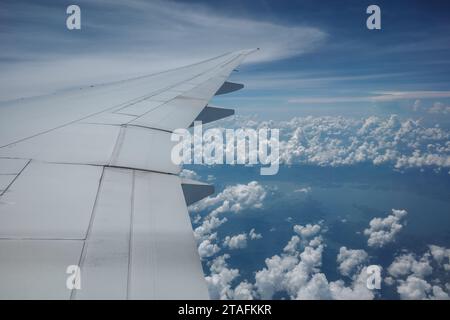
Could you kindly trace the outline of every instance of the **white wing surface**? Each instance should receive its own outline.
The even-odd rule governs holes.
[[[207,185],[193,181],[182,180],[178,175],[182,168],[172,163],[170,156],[173,144],[170,140],[171,131],[178,128],[188,128],[203,111],[213,96],[235,90],[242,86],[225,81],[229,75],[253,49],[226,54],[194,65],[143,77],[40,97],[18,100],[0,105],[0,299],[206,299],[208,295],[186,205],[211,193],[213,189]],[[80,266],[80,289],[67,289],[67,270],[70,265]],[[231,113],[208,106],[207,118],[213,120]]]

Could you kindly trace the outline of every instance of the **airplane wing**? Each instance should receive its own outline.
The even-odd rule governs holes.
[[[189,66],[147,76],[39,97],[13,101],[0,106],[0,299],[207,299],[208,293],[186,206],[213,192],[212,186],[179,178],[181,167],[172,163],[170,156],[174,142],[170,140],[171,132],[178,128],[188,128],[195,119],[211,121],[231,114],[225,109],[207,106],[209,100],[215,95],[237,90],[242,86],[225,81],[229,75],[253,49],[226,54]],[[67,268],[72,265],[80,267],[80,289],[68,289],[66,283],[70,275]]]

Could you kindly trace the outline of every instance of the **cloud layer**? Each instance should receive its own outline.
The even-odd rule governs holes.
[[[368,246],[380,248],[394,241],[397,235],[403,227],[402,220],[407,214],[407,210],[400,210],[392,209],[392,214],[387,216],[386,218],[375,218],[371,220],[369,224],[369,228],[364,230],[364,235],[368,236]]]
[[[219,252],[220,248],[217,241],[217,233],[215,232],[220,226],[228,221],[225,214],[230,213],[239,213],[245,210],[251,210],[263,208],[263,203],[267,193],[264,187],[256,181],[252,181],[247,184],[238,184],[226,187],[223,191],[216,195],[207,197],[189,207],[190,212],[198,215],[194,220],[194,224],[198,224],[194,230],[194,235],[199,244],[198,250],[201,258],[207,258],[212,256]],[[247,233],[243,233],[236,235],[226,237],[223,241],[224,246],[230,249],[241,249],[246,247],[248,240],[256,240],[263,237],[254,230],[256,229],[252,229]],[[198,214],[207,211],[202,217]],[[189,176],[196,173],[188,172]]]
[[[328,117],[295,117],[288,121],[262,121],[258,122],[251,118],[241,117],[221,122],[225,126],[258,128],[263,127],[276,128],[280,129],[280,160],[281,164],[293,165],[298,164],[336,167],[363,164],[371,164],[377,166],[386,165],[398,170],[413,168],[438,170],[450,168],[450,133],[448,129],[437,126],[431,127],[425,126],[418,120],[409,119],[403,120],[396,115],[391,115],[387,117],[377,117],[373,116],[360,119],[326,116]]]
[[[292,226],[292,236],[278,254],[265,258],[263,268],[253,271],[254,278],[243,278],[239,269],[232,267],[228,261],[236,250],[246,250],[249,241],[261,239],[262,235],[253,230],[219,237],[217,230],[228,221],[226,214],[237,213],[244,214],[248,210],[262,209],[267,196],[266,188],[255,182],[228,186],[216,196],[207,198],[190,208],[194,214],[203,214],[195,223],[195,234],[199,245],[198,249],[209,270],[205,278],[212,299],[272,299],[280,297],[294,299],[372,299],[380,297],[379,291],[367,289],[367,267],[375,262],[369,254],[371,247],[379,250],[396,239],[403,226],[404,218],[408,213],[404,210],[392,209],[392,213],[386,217],[372,219],[364,233],[368,238],[367,249],[354,249],[344,246],[340,247],[336,257],[336,268],[343,277],[332,282],[322,270],[323,256],[327,249],[326,240],[327,227],[323,221],[301,225],[297,224]],[[390,264],[381,266],[383,273],[384,285],[393,286],[400,299],[447,299],[450,286],[448,282],[448,273],[450,269],[450,249],[431,244],[423,255],[419,256],[411,252],[403,251],[395,256]],[[234,206],[240,201],[240,206]]]
[[[231,269],[225,261],[230,255],[218,256],[211,264],[211,275],[206,278],[213,298],[218,299],[272,299],[278,293],[286,295],[292,299],[373,299],[374,295],[366,286],[366,272],[362,265],[362,259],[356,263],[360,268],[350,275],[351,280],[349,284],[342,280],[330,282],[320,270],[322,263],[322,255],[325,247],[322,237],[315,236],[316,241],[312,241],[313,233],[304,233],[301,237],[300,246],[286,250],[282,253],[265,259],[265,267],[255,273],[255,279],[254,284],[245,280],[236,285],[233,290],[233,284],[239,275],[239,270]],[[296,225],[296,230],[314,229],[316,234],[323,231],[320,224],[306,226]],[[300,239],[300,235],[296,235],[292,237]]]
[[[433,299],[448,300],[450,297],[448,293],[450,289],[450,284],[448,280],[450,249],[443,247],[434,245],[430,245],[427,251],[420,256],[410,252],[404,253],[396,257],[387,270],[389,276],[385,281],[389,286],[397,285],[396,290],[401,299],[412,300],[420,300]]]

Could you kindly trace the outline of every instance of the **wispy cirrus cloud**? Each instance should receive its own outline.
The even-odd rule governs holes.
[[[9,32],[0,32],[0,41],[5,49],[0,54],[0,64],[2,71],[0,78],[0,100],[49,92],[62,88],[121,79],[126,77],[158,71],[192,63],[227,52],[246,48],[259,47],[263,50],[248,59],[249,62],[264,62],[287,58],[314,50],[326,37],[326,33],[316,28],[307,26],[287,25],[213,11],[212,7],[201,4],[189,4],[166,1],[148,1],[136,0],[124,2],[115,2],[103,0],[78,2],[81,9],[82,29],[77,31],[67,31],[65,24],[66,14],[64,5],[59,3],[7,3],[0,14],[4,19],[0,26]]]
[[[287,101],[290,103],[306,103],[310,104],[321,103],[332,103],[355,102],[386,102],[402,100],[417,99],[447,98],[450,98],[450,91],[384,91],[382,92],[375,92],[371,95],[363,96],[353,96],[311,97],[301,97],[291,98]]]

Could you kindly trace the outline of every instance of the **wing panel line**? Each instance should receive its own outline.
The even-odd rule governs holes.
[[[128,263],[127,284],[127,290],[126,294],[128,300],[130,295],[131,289],[131,280],[132,258],[133,236],[134,209],[135,195],[135,187],[136,173],[133,169],[132,177],[131,190],[131,201],[130,206],[131,204],[130,221],[129,236],[128,257]]]
[[[103,167],[101,175],[99,181],[98,185],[97,192],[94,203],[89,224],[84,241],[83,242],[82,248],[78,265],[81,270],[86,256],[87,243],[92,229],[92,228],[95,217],[95,213],[97,208],[99,196],[102,186],[103,179],[105,170],[105,167]],[[72,289],[71,291],[70,300],[74,300],[76,296],[76,289]]]
[[[16,176],[13,179],[3,191],[0,191],[0,197],[2,197],[14,183],[21,174],[31,162],[32,161],[30,158],[29,160]]]

